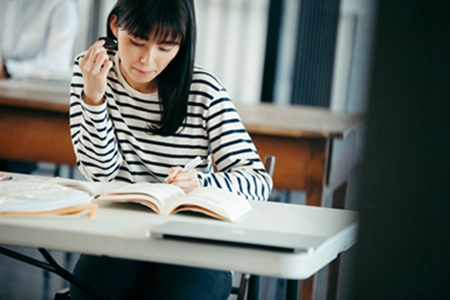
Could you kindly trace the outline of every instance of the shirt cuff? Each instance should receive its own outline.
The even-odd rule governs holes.
[[[84,92],[82,92],[80,97],[81,99],[82,104],[87,110],[91,112],[98,113],[103,111],[106,110],[107,106],[106,98],[102,103],[96,105],[88,104],[84,101]]]

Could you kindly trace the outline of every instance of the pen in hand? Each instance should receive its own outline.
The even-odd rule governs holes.
[[[169,175],[165,178],[165,182],[171,184],[177,181],[184,182],[184,183],[194,181],[194,177],[196,182],[197,180],[197,176],[195,175],[181,175],[181,179],[179,176],[182,172],[187,172],[191,171],[197,167],[203,160],[200,156],[197,156],[196,158],[189,162],[183,167],[181,167],[171,168],[169,171]],[[197,184],[198,186],[198,181]]]
[[[198,156],[193,160],[188,163],[182,167],[178,166],[176,167],[170,168],[168,176],[164,179],[166,183],[175,185],[181,188],[185,193],[189,193],[199,188],[200,187],[200,183],[197,172],[193,171],[203,160],[202,158]]]
[[[191,161],[186,164],[182,169],[182,171],[190,171],[196,168],[199,164],[203,162],[203,159],[199,156],[197,156]],[[150,171],[149,170],[150,175],[151,175],[160,182],[162,183],[164,181],[162,181],[154,174]]]

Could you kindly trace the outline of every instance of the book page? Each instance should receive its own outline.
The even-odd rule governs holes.
[[[49,180],[49,182],[61,185],[67,187],[87,192],[88,193],[93,196],[96,196],[107,190],[115,189],[130,184],[122,181],[102,182],[94,182],[83,180],[77,180],[57,177]]]
[[[203,214],[220,220],[227,221],[233,221],[235,220],[231,220],[227,217],[205,208],[197,205],[183,205],[177,207],[175,212],[170,212],[172,213],[176,213],[185,211],[190,212],[195,212]]]
[[[252,208],[248,201],[242,197],[223,189],[209,187],[198,189],[182,197],[175,200],[167,209],[166,214],[173,213],[184,210],[193,210],[204,213],[213,217],[214,214],[222,216],[222,218],[230,221],[234,221],[251,210]],[[198,208],[193,209],[194,205]]]
[[[140,182],[133,184],[128,184],[119,188],[106,191],[96,198],[96,201],[101,202],[133,202],[142,204],[151,207],[158,213],[164,212],[164,206],[173,199],[185,195],[182,189],[173,185],[161,183],[156,183]]]

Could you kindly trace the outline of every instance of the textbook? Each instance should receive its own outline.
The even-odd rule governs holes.
[[[92,195],[83,191],[60,185],[50,180],[38,177],[34,178],[24,177],[27,179],[4,181],[0,182],[0,216],[47,216],[51,215],[56,216],[86,217],[91,218],[99,205],[92,202]]]
[[[184,211],[198,212],[221,220],[235,222],[240,218],[252,210],[249,201],[235,194],[222,189],[210,187],[200,188],[187,194],[180,188],[174,185],[162,183],[155,183],[139,182],[141,183],[127,184],[118,188],[106,191],[98,195],[94,200],[98,203],[124,203],[129,202],[142,204],[160,215],[169,215]]]

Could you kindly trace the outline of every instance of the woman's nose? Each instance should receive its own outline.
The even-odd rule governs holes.
[[[152,64],[153,61],[155,57],[155,52],[153,48],[149,49],[148,49],[142,53],[140,60],[142,64],[148,65]]]

